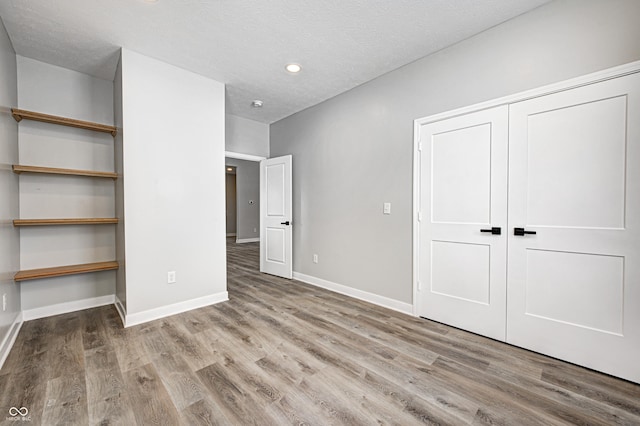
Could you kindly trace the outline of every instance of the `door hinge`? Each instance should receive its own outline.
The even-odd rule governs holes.
[[[417,219],[420,223],[422,220],[422,213],[420,210],[417,214]]]
[[[420,151],[420,153],[423,149],[423,144],[420,140],[420,142],[418,142],[418,151]]]
[[[417,281],[417,290],[420,291],[421,291],[421,282],[419,281]]]

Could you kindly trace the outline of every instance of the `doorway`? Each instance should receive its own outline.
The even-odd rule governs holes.
[[[226,201],[227,227],[227,234],[226,238],[228,274],[231,278],[236,274],[243,274],[248,270],[259,272],[260,234],[260,161],[265,157],[229,152],[225,152]]]
[[[226,210],[226,237],[237,237],[237,187],[236,168],[235,166],[225,165],[225,188],[226,204],[225,202]]]
[[[260,236],[260,163],[256,162],[226,157],[225,162],[226,184],[226,195],[227,237],[235,237],[234,242],[239,244],[246,243],[259,242]]]

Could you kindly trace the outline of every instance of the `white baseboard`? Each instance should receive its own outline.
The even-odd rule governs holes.
[[[144,311],[136,313],[130,314],[125,313],[125,327],[129,327],[184,312],[222,302],[229,300],[227,291],[194,299]]]
[[[1,369],[9,354],[13,346],[18,335],[20,329],[23,323],[23,316],[21,311],[16,316],[8,332],[0,345],[0,369]]]
[[[76,311],[114,304],[125,327],[128,327],[201,307],[223,302],[228,300],[228,291],[220,293],[149,310],[134,314],[128,315],[120,299],[113,295],[102,296],[26,310],[18,313],[7,334],[0,345],[0,367],[1,369],[13,346],[24,321],[32,320]]]
[[[115,295],[106,295],[97,297],[62,303],[58,304],[25,310],[22,313],[24,321],[32,320],[87,309],[113,304],[115,301]]]
[[[246,243],[259,242],[260,240],[260,238],[244,238],[242,239],[236,239],[236,243],[240,244],[242,243]]]
[[[408,303],[402,302],[392,299],[332,282],[322,279],[307,275],[294,271],[293,274],[293,278],[300,281],[338,293],[358,299],[380,306],[413,316],[413,305]]]
[[[122,302],[119,298],[119,297],[115,296],[115,300],[114,305],[120,317],[123,327],[125,327],[126,321],[126,310],[123,303]]]

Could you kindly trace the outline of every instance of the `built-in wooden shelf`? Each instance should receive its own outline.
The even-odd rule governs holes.
[[[47,278],[94,272],[119,269],[119,264],[115,261],[108,261],[106,262],[102,262],[63,266],[19,271],[15,275],[13,280],[17,282],[29,280]]]
[[[90,225],[113,224],[118,224],[118,218],[65,218],[63,219],[19,219],[13,220],[14,226],[34,226],[67,225]]]
[[[113,172],[108,172],[84,170],[57,168],[22,165],[14,165],[12,166],[14,173],[18,174],[23,173],[35,173],[48,174],[61,175],[84,176],[92,177],[117,179],[118,174]]]
[[[117,128],[113,126],[97,123],[74,119],[59,116],[51,115],[14,108],[12,108],[12,115],[17,122],[19,122],[24,119],[43,122],[53,124],[61,125],[78,128],[94,131],[108,133],[115,137],[117,133]]]

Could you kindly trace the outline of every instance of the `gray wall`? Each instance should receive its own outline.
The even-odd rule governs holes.
[[[20,286],[13,282],[13,276],[19,268],[19,254],[20,248],[19,231],[13,227],[12,220],[19,217],[19,199],[18,176],[12,172],[11,165],[18,163],[18,141],[17,124],[10,114],[10,108],[17,106],[17,75],[16,56],[3,24],[0,19],[0,77],[0,132],[0,365],[5,351],[9,347],[1,345],[9,334],[12,323],[16,320],[21,308]],[[7,298],[7,309],[2,311],[1,306],[3,293]]]
[[[236,201],[237,215],[236,236],[237,240],[255,239],[259,238],[260,232],[259,228],[260,222],[260,180],[259,182],[260,174],[259,162],[250,161],[227,158],[225,160],[226,165],[236,167]]]
[[[264,157],[269,157],[269,125],[252,120],[228,114],[225,118],[225,151],[254,155]]]
[[[293,154],[294,210],[294,271],[404,302],[412,303],[412,151],[414,119],[511,94],[640,59],[640,0],[558,0],[413,63],[320,104],[271,125],[270,136],[271,156]],[[392,214],[388,216],[382,214],[383,202],[392,202]],[[312,253],[319,254],[319,264],[312,264]]]

